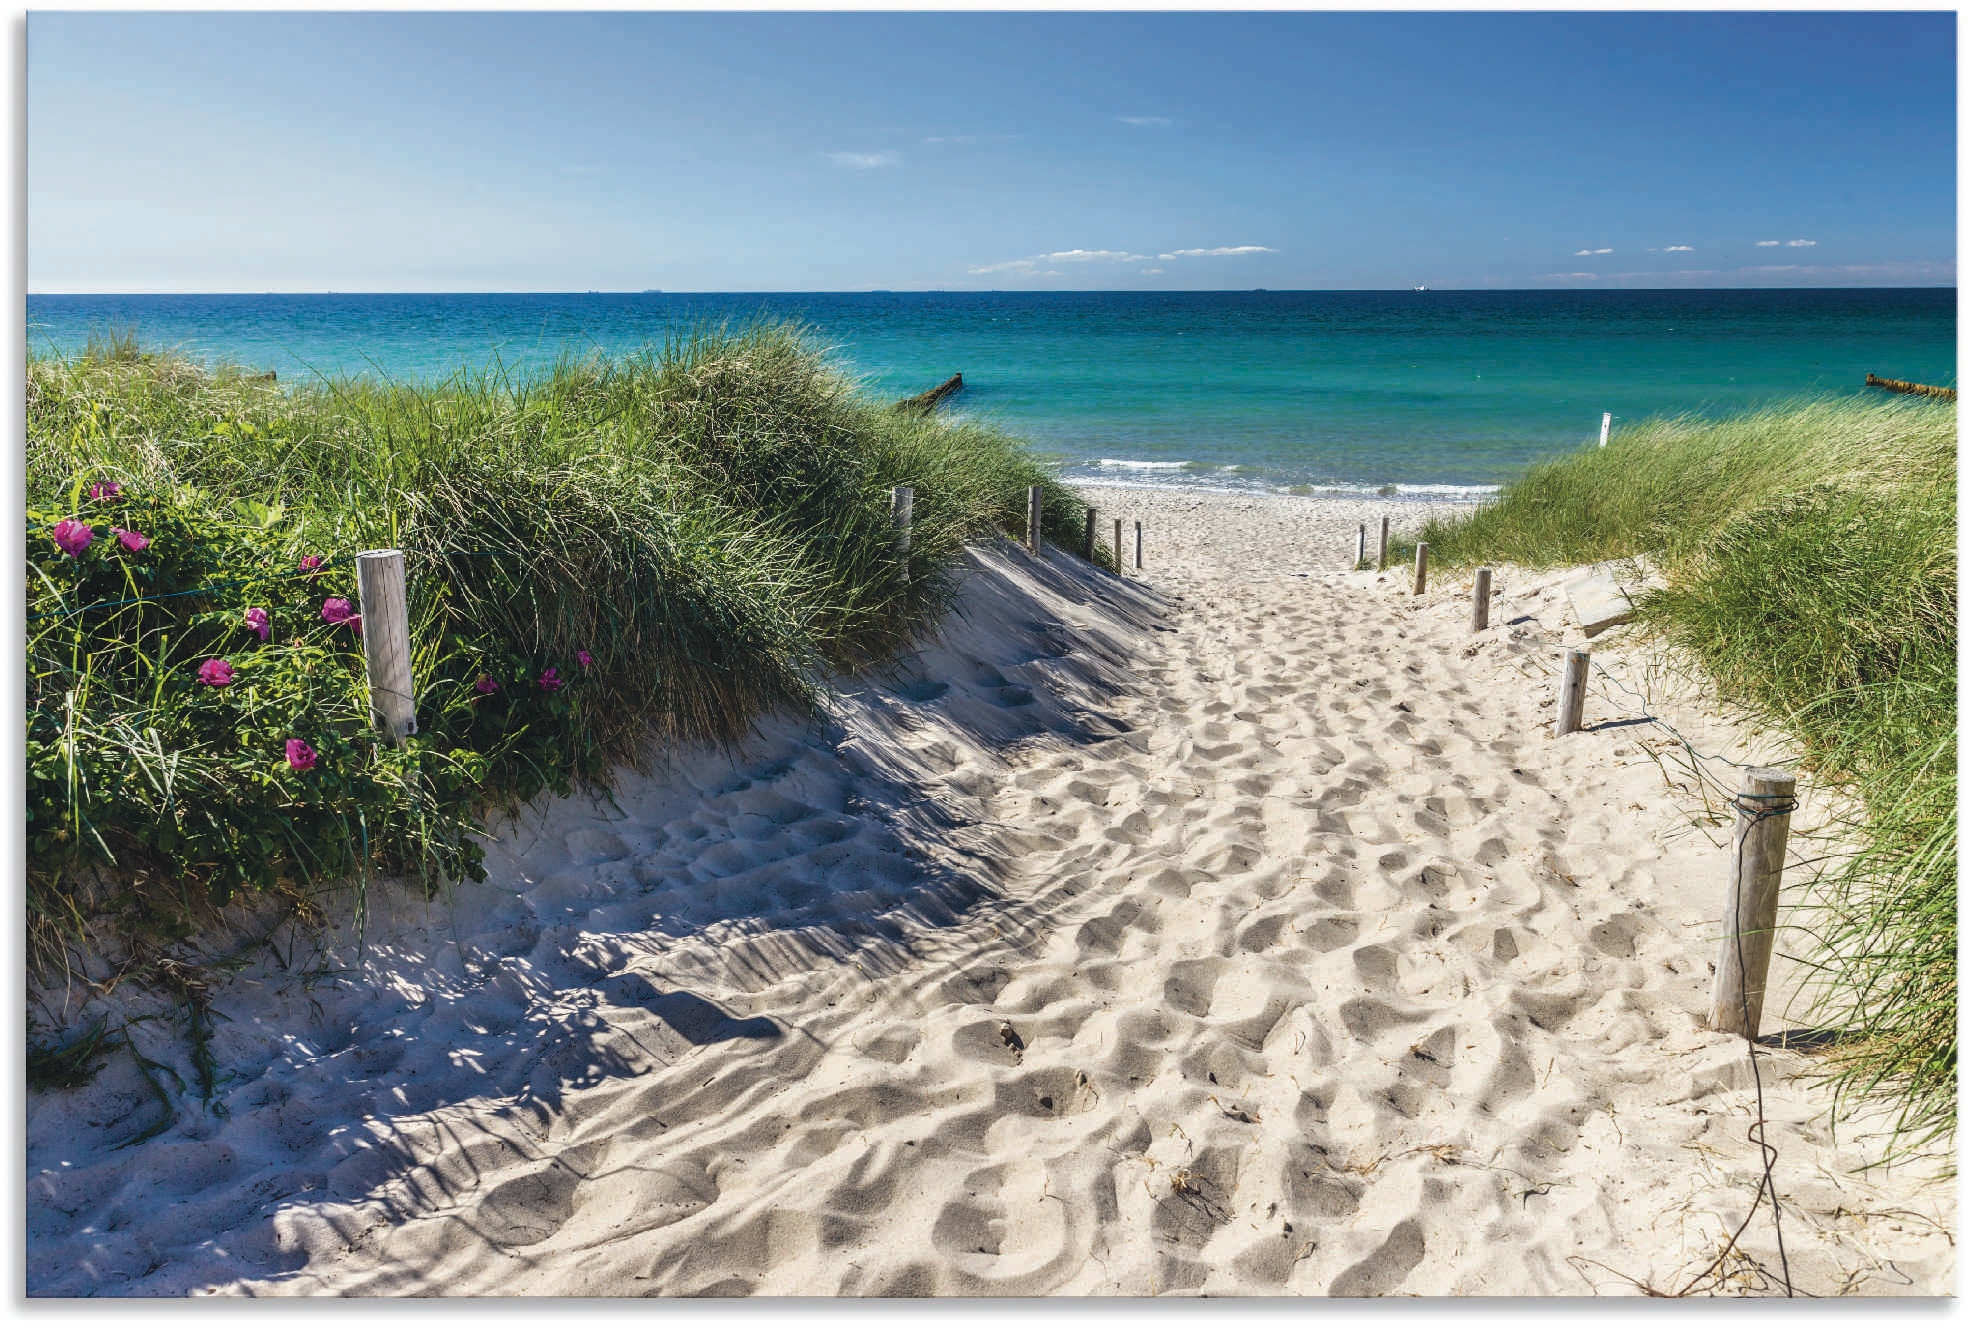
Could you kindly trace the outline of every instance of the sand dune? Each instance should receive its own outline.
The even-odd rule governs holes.
[[[627,777],[610,804],[561,801],[502,829],[487,882],[434,905],[377,902],[362,958],[339,932],[313,954],[257,955],[216,990],[224,1115],[188,1104],[158,1137],[119,1151],[158,1111],[132,1064],[29,1103],[30,1294],[1623,1294],[1687,1286],[1718,1255],[1757,1192],[1753,1089],[1741,1042],[1702,1029],[1727,858],[1690,820],[1702,806],[1630,699],[1597,687],[1581,735],[1549,737],[1557,648],[1570,631],[1557,576],[1500,571],[1490,631],[1473,636],[1453,581],[1412,597],[1404,575],[1349,572],[1356,523],[1404,506],[1101,490],[1102,512],[1148,522],[1147,568],[1120,580],[1056,552],[1038,564],[1010,544],[975,550],[959,615],[892,676],[850,684],[823,724],[774,719],[742,751],[677,753],[654,775]],[[1953,1284],[1952,1192],[1919,1165],[1857,1170],[1880,1150],[1858,1125],[1832,1132],[1803,1054],[1773,1050],[1761,1063],[1791,1280],[1813,1294],[1946,1294]],[[1772,754],[1703,713],[1615,636],[1594,652],[1700,738],[1740,758]],[[1766,1209],[1705,1287],[1770,1292],[1781,1265]]]

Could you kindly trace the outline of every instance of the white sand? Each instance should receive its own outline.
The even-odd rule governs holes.
[[[1008,544],[977,551],[960,614],[908,670],[845,695],[824,727],[775,719],[741,753],[681,753],[656,777],[629,776],[609,807],[568,801],[531,814],[492,849],[489,881],[431,909],[383,893],[359,963],[350,936],[252,950],[215,990],[222,1115],[185,1094],[161,1135],[119,1150],[162,1112],[125,1054],[86,1089],[29,1095],[27,1284],[30,1294],[1338,1294],[1619,1294],[1684,1288],[1715,1259],[1755,1198],[1754,1095],[1742,1042],[1702,1029],[1728,855],[1690,822],[1702,802],[1632,700],[1595,683],[1583,734],[1549,738],[1558,645],[1573,633],[1555,575],[1500,571],[1490,631],[1473,638],[1460,586],[1438,575],[1425,598],[1406,595],[1407,573],[1349,573],[1357,522],[1416,505],[1099,490],[1103,513],[1147,522],[1147,569],[1122,582],[1057,553],[1038,566]],[[1862,1122],[1832,1130],[1807,1056],[1775,1050],[1760,1060],[1791,1279],[1811,1294],[1948,1294],[1953,1283],[1953,1195],[1929,1163],[1858,1170],[1881,1150]],[[1769,1293],[1780,1264],[1767,1205],[1707,1286]],[[1768,756],[1654,676],[1670,719],[1738,759]],[[143,1023],[132,1034],[157,1059],[191,1071],[166,1025]],[[1649,666],[1614,635],[1593,651],[1639,687]],[[69,1019],[143,1012],[127,988],[70,1008]],[[1778,993],[1764,1027],[1798,1022]]]

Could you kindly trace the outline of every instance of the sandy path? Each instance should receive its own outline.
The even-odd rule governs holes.
[[[1585,734],[1549,739],[1555,645],[1567,631],[1556,578],[1502,573],[1492,627],[1477,646],[1452,585],[1409,597],[1404,577],[1342,572],[1367,505],[1112,491],[1095,495],[1104,510],[1149,522],[1149,568],[1123,587],[1059,554],[1039,568],[1007,545],[980,553],[963,621],[908,672],[846,700],[827,733],[780,725],[736,761],[706,753],[660,779],[631,781],[608,812],[566,803],[511,836],[468,923],[414,932],[384,964],[409,991],[321,1061],[274,1058],[207,1138],[141,1145],[150,1190],[111,1160],[46,1182],[29,1288],[66,1286],[120,1203],[125,1240],[168,1258],[101,1281],[103,1290],[372,1294],[1612,1294],[1684,1285],[1716,1256],[1757,1190],[1749,1072],[1740,1043],[1702,1030],[1726,859],[1686,822],[1696,800],[1667,786],[1637,727],[1597,695]],[[1909,1167],[1853,1174],[1868,1153],[1848,1128],[1832,1138],[1804,1056],[1778,1051],[1762,1061],[1791,1279],[1813,1293],[1945,1293],[1952,1281],[1952,1194]],[[146,1193],[205,1202],[211,1227],[171,1246],[133,1214]],[[1779,1263],[1772,1227],[1759,1215],[1719,1285],[1767,1292]],[[192,1163],[158,1149],[229,1149],[228,1175],[201,1188]],[[293,1121],[312,1084],[315,1129]]]

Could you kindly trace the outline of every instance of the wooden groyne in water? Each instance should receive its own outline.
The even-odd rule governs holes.
[[[962,373],[957,373],[940,385],[926,392],[897,402],[894,410],[926,414],[935,409],[943,400],[964,388]]]
[[[1908,381],[1882,378],[1868,372],[1865,382],[1867,386],[1901,393],[1925,396],[1952,402],[1957,400],[1957,389],[1919,384]]]

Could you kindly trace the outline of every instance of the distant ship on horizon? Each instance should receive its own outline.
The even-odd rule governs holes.
[[[1424,292],[1429,289],[1424,285],[1418,284],[1412,287],[1412,290],[1416,292]]]

